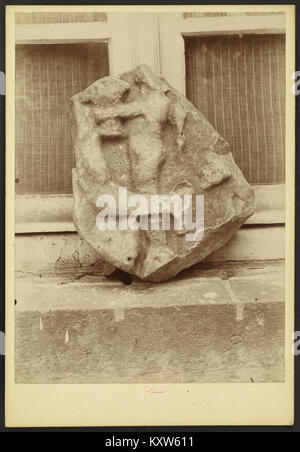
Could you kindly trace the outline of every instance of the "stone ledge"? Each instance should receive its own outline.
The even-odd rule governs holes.
[[[17,235],[15,239],[15,269],[20,272],[59,274],[69,273],[70,275],[81,274],[85,271],[95,272],[99,275],[106,275],[114,272],[114,267],[109,264],[99,260],[99,255],[76,233],[54,233],[52,234],[31,234]],[[256,261],[285,259],[285,228],[281,226],[266,226],[264,227],[249,227],[238,231],[229,243],[205,259],[205,266],[215,262],[240,261]]]
[[[151,307],[179,306],[194,305],[261,303],[284,302],[284,283],[283,262],[273,261],[269,263],[264,262],[242,263],[234,263],[223,265],[199,266],[181,273],[178,277],[164,283],[157,284],[134,280],[131,285],[125,285],[119,280],[109,279],[103,276],[84,274],[78,279],[64,279],[60,276],[39,277],[35,276],[17,278],[15,297],[17,301],[16,311],[25,311],[69,310],[78,309],[90,310],[99,309],[121,309]]]
[[[95,282],[93,277],[81,281],[59,284],[51,282],[27,280],[19,281],[16,288],[17,311],[40,311],[71,310],[120,309],[153,307],[160,308],[168,306],[221,305],[227,304],[264,303],[284,302],[284,277],[274,279],[268,274],[261,277],[234,277],[224,281],[214,278],[197,278],[158,285],[134,284],[130,286],[125,286],[121,283],[113,282]]]

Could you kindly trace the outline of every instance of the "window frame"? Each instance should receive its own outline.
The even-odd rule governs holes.
[[[247,16],[240,15],[232,16],[189,18],[184,18],[182,13],[117,13],[107,13],[107,22],[38,24],[15,24],[15,44],[54,44],[96,42],[108,42],[108,47],[110,75],[116,75],[130,69],[138,64],[146,63],[155,71],[161,73],[173,87],[185,95],[185,65],[184,36],[203,36],[212,35],[253,33],[258,34],[269,33],[285,33],[285,14],[277,15]],[[27,195],[16,195],[16,207],[15,230],[16,234],[31,233],[64,232],[75,232],[75,228],[72,220],[73,194],[43,194]],[[247,225],[283,225],[285,221],[285,183],[276,185],[253,185],[256,195],[257,213],[247,221]]]

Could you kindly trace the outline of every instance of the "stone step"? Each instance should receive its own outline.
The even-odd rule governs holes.
[[[123,281],[87,275],[75,280],[60,280],[56,277],[21,277],[16,280],[15,302],[16,320],[16,382],[21,383],[132,383],[257,382],[284,381],[284,265],[282,261],[239,263],[195,268],[166,283],[154,284],[134,280],[131,284],[124,285]]]

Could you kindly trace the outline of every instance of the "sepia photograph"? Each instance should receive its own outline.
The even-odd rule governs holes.
[[[202,6],[110,6],[37,6],[7,6],[7,107],[8,202],[11,284],[6,298],[9,327],[7,366],[7,414],[12,427],[37,421],[40,392],[74,397],[98,387],[102,395],[126,388],[126,397],[145,398],[145,407],[164,405],[161,414],[141,416],[140,411],[120,414],[89,418],[89,425],[118,425],[181,424],[214,423],[292,423],[293,246],[294,122],[292,79],[294,68],[294,8],[286,5]],[[221,398],[225,405],[245,405],[244,396],[257,401],[257,413],[244,418],[237,413],[212,416],[206,413],[197,418],[197,403],[185,415],[176,413],[192,400],[181,403],[173,391],[185,391],[179,396],[189,398],[189,389],[216,394],[224,388]],[[20,393],[19,402],[32,399],[34,414],[19,413],[12,401]],[[46,407],[38,425],[55,425]],[[231,388],[244,394],[231,400]],[[111,404],[106,405],[123,407],[122,396]],[[265,399],[252,390],[266,395],[267,412],[262,407]],[[178,402],[178,409],[166,401],[169,397]],[[81,426],[78,416],[69,422]]]

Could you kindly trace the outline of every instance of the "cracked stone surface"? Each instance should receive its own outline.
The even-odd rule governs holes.
[[[160,75],[153,73],[148,66],[142,65],[117,77],[108,76],[100,79],[72,98],[73,127],[72,132],[76,161],[76,167],[73,171],[74,213],[74,223],[78,232],[96,251],[101,259],[122,270],[146,280],[156,282],[164,281],[200,261],[230,240],[233,235],[255,211],[254,193],[235,163],[227,143],[196,108],[186,98],[171,87]],[[117,201],[120,187],[127,187],[129,197],[134,194],[143,194],[148,200],[152,194],[178,195],[182,200],[185,195],[204,195],[204,235],[200,241],[186,241],[186,231],[167,230],[113,230],[101,231],[97,228],[96,219],[101,209],[95,205],[99,195],[112,195]],[[117,210],[117,223],[122,213]]]

